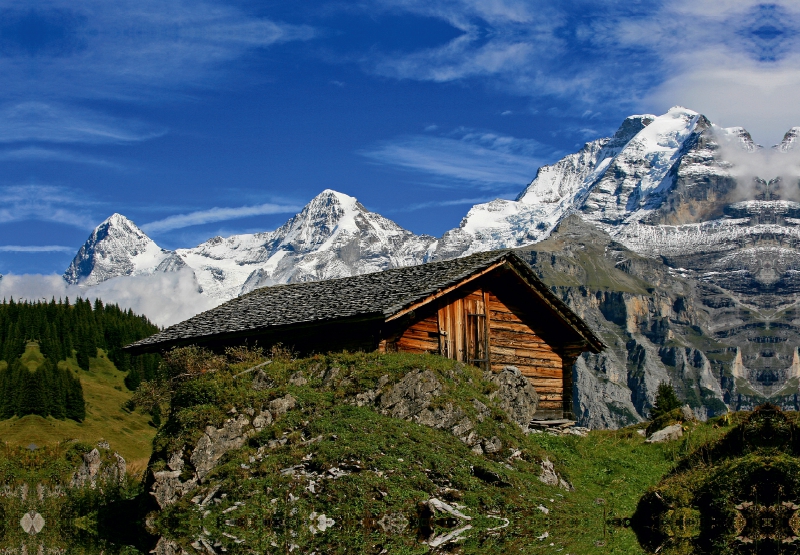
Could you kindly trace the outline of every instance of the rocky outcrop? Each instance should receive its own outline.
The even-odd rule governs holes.
[[[106,443],[106,447],[102,452],[96,448],[89,452],[84,454],[80,465],[73,475],[70,482],[71,487],[87,487],[95,488],[107,484],[124,484],[127,467],[126,462],[120,454],[108,450]]]
[[[484,379],[497,385],[498,389],[490,394],[489,398],[495,400],[503,411],[525,430],[537,411],[539,399],[535,389],[515,366],[506,366],[500,373],[484,372]]]
[[[448,430],[470,446],[479,446],[481,439],[473,432],[474,424],[462,409],[449,401],[440,406],[433,401],[445,391],[443,385],[430,369],[411,371],[387,391],[381,395],[378,403],[379,409],[384,415],[411,421],[434,428]]]
[[[229,420],[221,428],[217,429],[211,426],[207,426],[205,432],[198,441],[193,450],[190,460],[194,468],[197,480],[202,481],[210,470],[214,468],[221,457],[230,450],[240,448],[253,432],[249,427],[250,421],[246,415],[242,414]]]
[[[202,434],[188,454],[183,450],[171,453],[166,459],[166,469],[152,471],[149,486],[149,491],[161,509],[170,505],[194,489],[200,483],[204,482],[209,473],[217,466],[225,454],[232,450],[241,448],[250,437],[296,406],[296,401],[290,394],[270,401],[269,409],[257,412],[251,407],[224,422],[222,427],[207,426]]]

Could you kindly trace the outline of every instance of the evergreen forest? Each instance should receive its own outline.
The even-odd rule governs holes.
[[[126,345],[156,332],[160,329],[145,317],[122,309],[117,304],[104,304],[99,298],[93,302],[79,298],[72,304],[68,298],[63,300],[17,302],[4,299],[0,305],[0,359],[7,362],[6,370],[0,371],[0,419],[33,414],[63,419],[68,418],[80,421],[86,416],[80,379],[64,365],[59,365],[59,361],[73,359],[81,369],[89,371],[89,359],[98,356],[98,349],[102,349],[119,371],[126,372],[125,385],[133,391],[144,380],[154,379],[158,370],[160,355],[132,356],[121,349]],[[23,363],[21,358],[30,342],[35,342],[45,360],[35,368]]]

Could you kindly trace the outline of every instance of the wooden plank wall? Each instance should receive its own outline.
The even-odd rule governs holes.
[[[395,343],[397,351],[417,353],[439,353],[439,331],[437,314],[435,313],[425,318],[417,321],[404,331]]]
[[[493,293],[488,292],[490,354],[492,370],[497,372],[507,365],[516,366],[533,384],[540,398],[539,408],[543,411],[562,411],[564,407],[563,361],[561,356],[552,349],[521,317],[524,311],[500,300]]]

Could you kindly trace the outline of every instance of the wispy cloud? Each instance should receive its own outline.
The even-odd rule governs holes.
[[[451,184],[461,184],[468,183],[479,188],[496,190],[500,186],[511,186],[518,188],[530,182],[537,170],[553,153],[536,141],[471,130],[461,130],[449,136],[413,135],[382,143],[360,153],[375,162],[435,176]]]
[[[476,197],[445,200],[431,201],[413,204],[393,209],[387,210],[386,213],[399,212],[408,212],[432,208],[452,206],[470,206],[481,203],[489,202],[498,198],[496,194],[491,196]]]
[[[71,253],[76,251],[75,247],[51,245],[39,246],[6,245],[0,245],[0,252],[36,253],[55,252],[60,252]]]
[[[44,221],[69,225],[84,229],[90,229],[94,227],[94,219],[90,213],[89,208],[94,203],[85,194],[60,187],[31,184],[4,187],[0,188],[0,196],[3,200],[0,210],[0,223],[27,221]]]
[[[768,136],[772,142],[791,126],[800,123],[800,105],[792,100],[800,82],[800,7],[795,1],[699,0],[600,3],[583,0],[548,2],[513,0],[378,0],[367,8],[398,11],[442,19],[462,32],[444,45],[407,52],[373,50],[362,58],[367,71],[394,78],[428,81],[475,81],[541,102],[557,99],[577,116],[586,110],[662,111],[677,103],[705,113],[727,126],[744,125],[757,136]]]
[[[90,110],[38,102],[24,102],[0,108],[0,142],[41,141],[63,143],[127,143],[143,141],[163,135],[167,129],[152,126],[133,120],[126,120],[112,117]]]
[[[109,3],[99,0],[83,0],[78,3],[65,0],[45,0],[31,6],[22,4],[4,9],[0,21],[0,72],[4,77],[3,96],[14,98],[92,98],[141,99],[188,87],[203,87],[217,83],[218,72],[228,70],[229,62],[252,50],[280,43],[313,39],[316,32],[311,26],[288,24],[252,15],[222,0],[181,0],[166,2],[155,0],[121,0]]]
[[[193,226],[254,216],[285,213],[291,213],[299,211],[302,206],[266,203],[257,205],[227,208],[214,207],[210,209],[192,212],[187,214],[174,215],[169,217],[142,225],[142,229],[149,234],[153,234]]]
[[[12,150],[0,151],[0,161],[55,161],[103,166],[116,169],[124,169],[123,165],[99,158],[68,151],[48,149],[37,147],[26,147]]]

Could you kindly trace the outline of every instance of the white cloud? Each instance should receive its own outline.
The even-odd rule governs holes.
[[[316,35],[311,26],[287,24],[252,15],[223,0],[118,0],[111,2],[96,0],[44,0],[31,5],[23,4],[5,9],[0,26],[9,33],[3,33],[3,55],[0,59],[0,73],[5,79],[2,94],[9,98],[60,98],[139,99],[158,96],[186,87],[201,87],[218,84],[216,77],[229,67],[229,63],[252,50],[280,43],[309,40]],[[37,41],[14,40],[32,26],[50,30]]]
[[[0,252],[10,252],[31,253],[54,252],[64,252],[68,253],[75,252],[75,247],[53,245],[37,246],[9,245],[0,245]]]
[[[408,52],[371,52],[363,59],[366,70],[393,78],[429,81],[475,81],[545,103],[560,100],[565,116],[573,117],[612,113],[661,112],[678,103],[699,111],[725,126],[743,125],[760,141],[772,144],[790,127],[800,124],[800,105],[793,100],[800,81],[800,6],[795,0],[779,0],[767,3],[752,0],[678,0],[643,4],[627,2],[603,3],[573,0],[563,2],[451,0],[381,0],[367,8],[401,11],[441,19],[462,32],[441,46]]]
[[[530,182],[539,167],[545,163],[545,147],[536,141],[499,135],[492,133],[463,130],[453,136],[440,136],[414,135],[383,143],[360,153],[378,163],[402,167],[406,169],[439,177],[451,182],[469,183],[482,188],[495,189],[499,186],[507,185],[521,187]]]
[[[745,59],[736,63],[724,56],[714,56],[707,52],[703,62],[694,64],[693,68],[665,82],[650,95],[649,101],[657,105],[680,104],[702,112],[714,122],[722,126],[743,126],[751,133],[757,142],[770,146],[779,142],[784,134],[791,127],[800,125],[800,105],[796,100],[796,92],[800,87],[800,55],[779,64],[764,66]]]
[[[179,272],[161,273],[145,276],[121,277],[112,279],[90,288],[68,285],[61,276],[34,274],[17,275],[11,274],[3,276],[0,280],[0,298],[26,299],[31,300],[69,297],[73,299],[79,296],[91,299],[100,298],[105,302],[117,303],[124,309],[131,308],[134,312],[145,315],[156,324],[163,326],[171,325],[220,304],[199,292],[197,283],[191,270],[184,270]]]
[[[94,219],[88,209],[94,202],[84,194],[63,188],[45,185],[30,184],[4,187],[0,188],[0,196],[3,200],[0,210],[0,223],[4,223],[33,220],[61,223],[85,229],[90,229],[94,227]]]
[[[800,55],[796,54],[800,32],[800,10],[795,2],[778,1],[767,4],[750,0],[717,2],[684,0],[667,4],[644,22],[624,22],[615,32],[614,39],[621,47],[648,46],[662,58],[662,77],[656,86],[642,93],[642,105],[664,109],[676,104],[687,106],[704,114],[720,126],[744,126],[757,141],[769,145],[777,143],[789,128],[800,124],[800,107],[794,100],[795,92],[800,85]]]
[[[143,141],[163,135],[167,130],[132,120],[126,120],[115,118],[90,110],[38,102],[24,102],[0,107],[0,142],[40,141],[66,143],[127,143]]]
[[[116,169],[123,169],[122,165],[99,158],[62,150],[55,150],[36,147],[26,147],[12,150],[0,151],[0,161],[19,161],[42,160],[67,162],[83,164],[98,165]]]
[[[396,212],[407,212],[430,208],[453,206],[462,206],[466,205],[471,206],[476,204],[489,202],[498,198],[495,194],[491,196],[465,198],[433,201],[418,203],[387,211],[387,213]]]
[[[151,234],[197,225],[242,218],[261,215],[298,212],[302,207],[295,205],[285,205],[268,203],[258,205],[227,208],[214,207],[210,209],[193,212],[186,214],[175,215],[156,221],[145,224],[141,226],[144,231]]]

